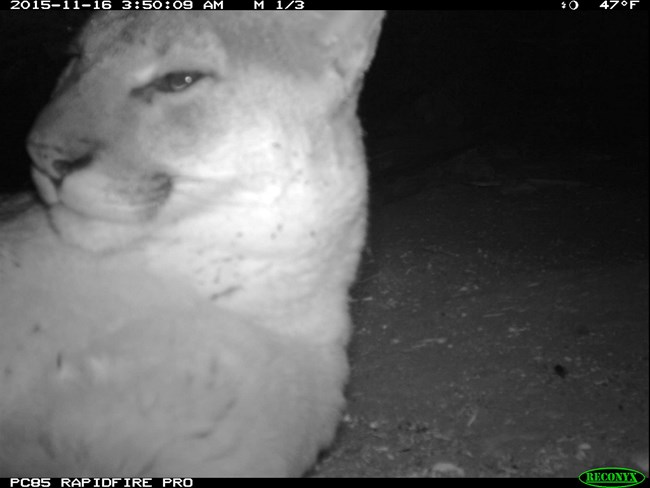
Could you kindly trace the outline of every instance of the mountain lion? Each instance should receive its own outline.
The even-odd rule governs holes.
[[[343,389],[347,374],[345,350],[350,328],[347,294],[358,264],[366,226],[366,171],[356,108],[363,75],[373,57],[383,13],[375,11],[269,12],[252,11],[137,13],[114,11],[93,16],[73,46],[74,56],[27,138],[40,203],[23,196],[1,209],[0,240],[0,476],[301,476],[333,438],[343,403]]]

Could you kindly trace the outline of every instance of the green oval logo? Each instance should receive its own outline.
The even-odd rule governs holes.
[[[631,487],[642,483],[645,479],[645,475],[635,469],[616,467],[603,467],[587,470],[579,475],[579,480],[583,483],[589,486],[606,488],[615,487]]]

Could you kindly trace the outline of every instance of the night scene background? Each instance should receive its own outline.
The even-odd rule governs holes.
[[[347,394],[350,403],[337,441],[310,475],[315,476],[571,476],[593,467],[619,465],[648,471],[648,11],[389,11],[374,63],[367,76],[359,112],[365,131],[371,186],[370,234],[351,301],[356,330],[350,349],[352,372]],[[20,12],[0,10],[0,113],[2,168],[0,197],[30,188],[29,161],[23,145],[32,122],[45,103],[65,60],[65,45],[88,14],[84,12]]]

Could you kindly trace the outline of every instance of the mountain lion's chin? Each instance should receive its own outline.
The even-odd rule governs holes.
[[[142,238],[148,225],[143,221],[132,218],[120,221],[115,219],[113,215],[111,220],[106,220],[81,213],[65,205],[59,203],[49,209],[50,220],[55,231],[65,242],[92,252],[102,252],[113,251],[127,247]]]

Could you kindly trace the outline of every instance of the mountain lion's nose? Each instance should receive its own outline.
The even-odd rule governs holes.
[[[59,146],[32,141],[28,141],[28,151],[36,168],[50,177],[53,181],[60,181],[69,174],[90,164],[92,160],[92,153],[87,152],[78,157],[69,157]]]

